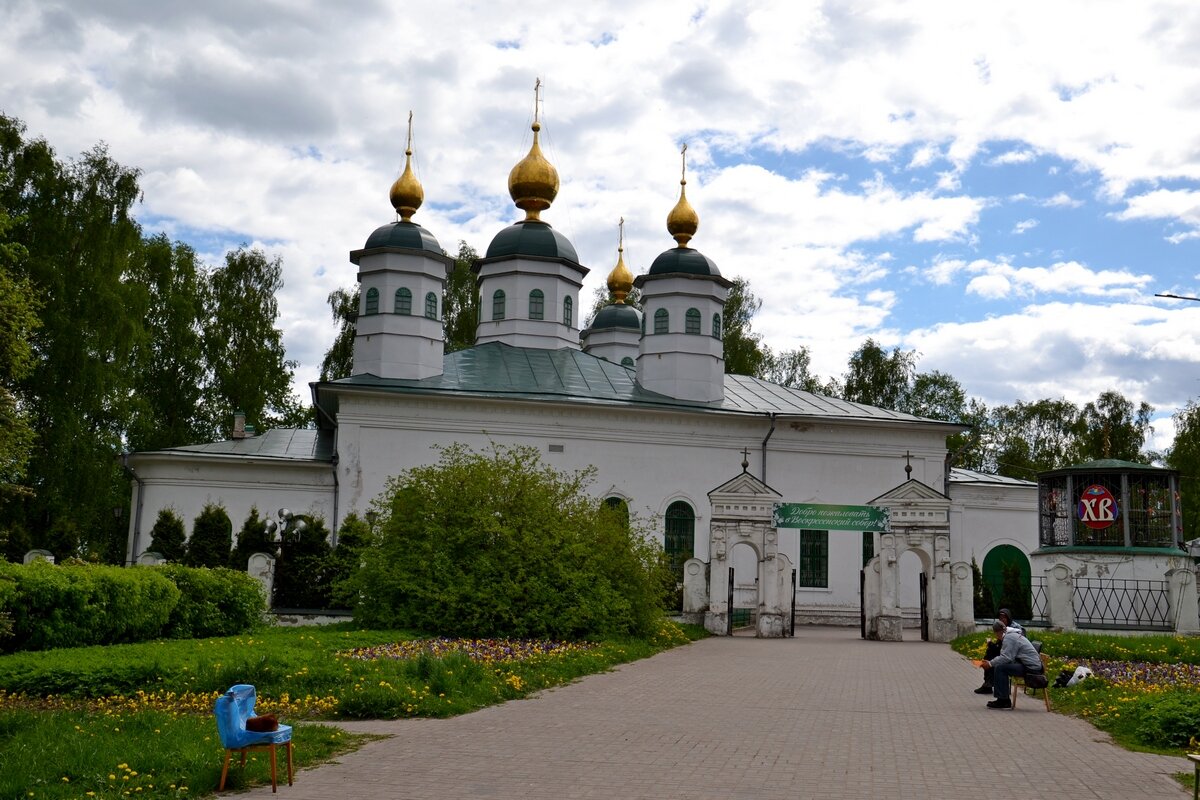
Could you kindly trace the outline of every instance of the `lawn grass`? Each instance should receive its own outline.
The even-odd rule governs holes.
[[[224,758],[211,712],[216,696],[235,683],[255,684],[258,694],[257,713],[278,712],[284,721],[355,718],[446,717],[513,699],[667,649],[705,635],[701,628],[664,622],[652,638],[557,646],[545,643],[534,649],[520,642],[428,640],[406,631],[360,631],[349,625],[271,629],[245,636],[56,650],[0,656],[0,798],[195,797],[215,790]],[[297,765],[311,765],[358,746],[361,738],[321,725],[300,724],[294,734]],[[231,770],[232,787],[270,780],[263,753],[245,771]]]

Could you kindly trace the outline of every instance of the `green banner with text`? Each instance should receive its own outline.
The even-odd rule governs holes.
[[[774,506],[773,523],[776,528],[794,528],[816,530],[847,530],[869,532],[882,532],[890,530],[890,510],[883,507],[859,505],[838,505],[799,503],[776,503]]]

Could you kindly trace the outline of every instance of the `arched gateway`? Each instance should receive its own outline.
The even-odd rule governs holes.
[[[712,511],[709,534],[709,565],[698,559],[689,559],[684,568],[685,612],[697,616],[703,611],[704,626],[713,633],[724,634],[728,632],[732,610],[729,578],[735,548],[753,550],[756,566],[755,581],[756,636],[761,637],[781,637],[791,630],[791,598],[789,594],[792,566],[790,559],[778,550],[778,534],[772,522],[774,505],[780,501],[781,495],[746,471],[708,493]],[[705,570],[707,565],[709,574],[706,581]]]
[[[900,559],[907,552],[913,552],[920,560],[922,576],[922,637],[936,642],[947,642],[973,628],[972,579],[969,563],[961,562],[952,564],[950,560],[949,497],[915,479],[910,479],[869,503],[890,510],[890,530],[877,534],[876,554],[864,567],[863,602],[867,639],[898,641],[903,639],[900,602]]]

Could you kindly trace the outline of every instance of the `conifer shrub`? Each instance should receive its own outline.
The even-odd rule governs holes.
[[[536,448],[495,446],[481,453],[457,444],[443,449],[437,464],[413,468],[389,480],[386,490],[375,502],[376,520],[370,545],[362,550],[362,566],[343,582],[339,591],[356,600],[355,619],[370,626],[413,628],[437,634],[472,637],[504,636],[579,639],[651,634],[662,613],[659,545],[636,525],[630,525],[585,491],[596,473],[593,468],[574,473],[560,472],[543,463]]]
[[[224,508],[219,505],[208,503],[202,510],[193,523],[192,537],[188,542],[183,562],[186,566],[197,567],[223,567],[227,565],[232,547],[232,524]]]
[[[230,555],[228,566],[233,570],[247,571],[249,557],[255,553],[264,553],[275,556],[277,547],[272,537],[267,531],[266,519],[259,516],[258,508],[252,507],[248,516],[238,534],[236,546]]]
[[[172,562],[183,562],[186,552],[186,532],[183,520],[170,508],[164,508],[159,511],[157,518],[151,530],[151,540],[148,550],[159,554],[165,559]]]
[[[356,598],[349,580],[361,565],[363,548],[369,545],[371,540],[371,529],[369,523],[353,512],[343,520],[338,532],[337,544],[331,551],[327,560],[328,570],[331,587],[330,602],[333,608],[352,609],[356,603]]]
[[[180,598],[172,610],[161,635],[168,638],[198,638],[232,635],[249,631],[263,624],[266,602],[260,583],[245,572],[222,568],[191,568],[170,563],[147,569],[158,573],[171,581],[180,593]]]
[[[293,520],[305,522],[302,530],[286,532],[277,557],[273,587],[273,607],[293,609],[325,609],[331,606],[331,575],[328,560],[330,556],[329,533],[323,518],[297,514]]]

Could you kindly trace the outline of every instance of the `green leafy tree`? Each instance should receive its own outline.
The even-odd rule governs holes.
[[[1146,401],[1136,405],[1118,392],[1110,390],[1101,393],[1096,401],[1087,403],[1083,408],[1078,419],[1078,430],[1072,455],[1073,459],[1079,462],[1098,459],[1118,459],[1135,462],[1150,462],[1142,451],[1147,436],[1154,431],[1149,423],[1154,410]]]
[[[230,555],[228,566],[232,569],[240,571],[247,571],[249,557],[255,553],[264,553],[275,556],[277,548],[273,538],[268,532],[265,518],[260,517],[257,507],[252,507],[237,536],[236,545]]]
[[[841,397],[850,401],[892,410],[902,410],[908,407],[916,371],[917,355],[915,351],[904,351],[895,347],[890,353],[869,337],[851,356],[842,382]]]
[[[40,326],[39,312],[41,307],[35,296],[31,283],[16,273],[28,250],[20,243],[7,240],[14,221],[0,205],[0,503],[17,495],[29,496],[32,492],[22,484],[35,439],[34,431],[28,414],[19,398],[19,383],[33,371],[35,363],[31,342],[34,331]]]
[[[494,446],[490,451],[474,452],[457,444],[443,449],[438,464],[413,468],[392,479],[374,507],[378,515],[374,544],[363,552],[362,566],[347,583],[357,601],[356,618],[368,625],[410,627],[448,635],[580,638],[646,634],[661,616],[661,581],[657,573],[661,548],[584,492],[595,470],[564,474],[542,463],[536,448]]]
[[[783,351],[777,354],[766,348],[767,357],[761,378],[780,385],[814,393],[824,393],[826,387],[811,371],[811,355],[807,347]]]
[[[722,336],[725,373],[761,377],[770,366],[770,356],[768,348],[762,343],[762,337],[751,330],[752,319],[762,306],[762,300],[753,295],[746,278],[735,278],[722,311]]]
[[[40,325],[32,336],[34,366],[17,382],[15,391],[39,440],[28,461],[26,486],[35,494],[3,509],[8,523],[21,523],[40,541],[63,518],[79,533],[81,552],[115,561],[122,557],[125,526],[112,510],[127,503],[128,486],[115,459],[128,425],[133,378],[129,365],[141,332],[139,297],[123,279],[131,270],[141,246],[141,232],[132,211],[140,195],[137,171],[116,163],[100,145],[73,161],[61,162],[44,140],[25,140],[22,124],[0,115],[0,205],[12,219],[8,241],[20,243],[25,251],[13,275],[46,302],[40,310]]]
[[[170,508],[164,508],[159,511],[157,518],[150,532],[151,540],[148,550],[159,553],[164,559],[173,562],[184,562],[187,550],[186,533],[183,520]]]
[[[994,407],[991,411],[987,445],[991,465],[997,474],[1029,480],[1033,480],[1038,472],[1064,467],[1071,463],[1080,414],[1078,407],[1066,400],[1043,399],[1032,402],[1022,402]]]
[[[476,277],[473,267],[479,259],[477,252],[464,241],[460,241],[453,267],[448,276],[443,299],[443,313],[445,336],[445,352],[449,353],[475,346],[477,325],[477,301]]]
[[[200,567],[224,567],[228,563],[232,546],[232,524],[225,509],[219,505],[210,503],[205,505],[193,524],[192,536],[188,542],[184,560],[185,566]]]
[[[202,412],[204,387],[207,379],[201,329],[206,291],[205,275],[193,249],[182,243],[172,244],[164,234],[146,240],[133,264],[131,286],[141,294],[137,307],[144,309],[142,321],[145,326],[129,367],[133,375],[132,414],[127,440],[130,450],[150,450],[208,441]]]
[[[353,349],[360,298],[359,290],[357,286],[352,289],[337,288],[328,295],[327,300],[334,320],[338,325],[338,332],[334,341],[323,357],[320,369],[320,381],[332,381],[351,376],[353,372]]]
[[[268,259],[261,250],[242,247],[226,254],[225,265],[213,271],[209,278],[208,316],[203,335],[205,359],[212,377],[208,392],[209,428],[219,436],[229,435],[234,410],[244,410],[247,420],[262,430],[277,427],[302,427],[308,423],[308,413],[291,394],[291,384],[296,362],[286,359],[281,330],[277,327],[278,309],[276,294],[282,287],[282,264],[280,258]]]

